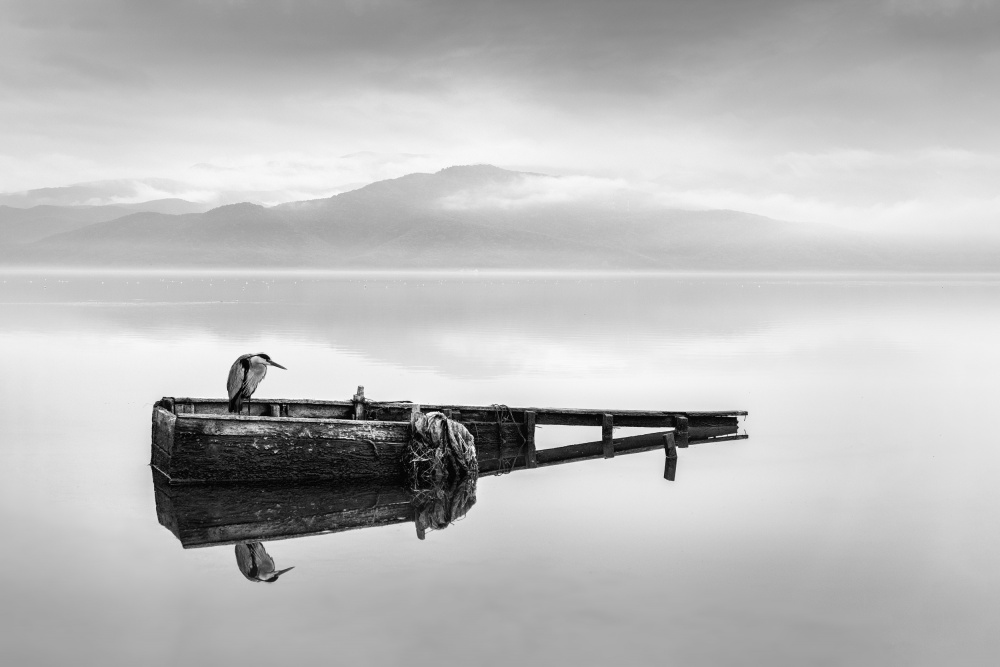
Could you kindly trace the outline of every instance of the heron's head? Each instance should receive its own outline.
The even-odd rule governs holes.
[[[264,353],[261,353],[254,356],[261,358],[262,362],[268,365],[287,370],[285,367],[271,360],[270,356]]]

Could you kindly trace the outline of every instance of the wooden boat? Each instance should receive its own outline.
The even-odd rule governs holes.
[[[351,401],[325,401],[270,399],[252,402],[250,415],[230,415],[226,399],[162,398],[153,407],[151,466],[171,484],[210,482],[283,482],[313,480],[403,480],[407,468],[402,456],[409,440],[410,421],[412,413],[438,411],[463,424],[475,438],[480,474],[487,474],[658,449],[668,453],[667,478],[671,478],[669,458],[676,460],[676,449],[694,444],[746,438],[738,432],[738,418],[748,414],[742,411],[690,412],[537,408],[514,408],[506,406],[420,405],[407,402],[377,402],[366,399],[361,386]],[[600,427],[601,440],[540,450],[535,445],[535,426],[544,424]],[[614,427],[661,428],[658,432],[628,437],[614,437]]]

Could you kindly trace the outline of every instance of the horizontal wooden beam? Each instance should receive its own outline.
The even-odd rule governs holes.
[[[711,443],[728,441],[745,440],[749,437],[747,434],[734,434],[730,435],[720,436],[697,440],[691,440],[690,445]]]
[[[615,427],[638,427],[667,428],[677,426],[677,418],[687,417],[691,426],[724,426],[735,424],[738,418],[748,415],[746,411],[657,411],[627,410],[485,406],[422,404],[419,408],[422,412],[447,411],[461,415],[461,421],[483,422],[496,420],[499,412],[502,416],[523,423],[525,412],[535,412],[537,425],[602,426],[604,414],[612,414]],[[281,406],[281,413],[290,417],[348,419],[354,418],[357,405],[356,401],[320,401],[300,399],[260,399],[260,408],[251,406],[255,414],[267,415],[270,410],[269,405],[277,403]],[[190,398],[165,398],[163,402],[176,414],[228,414],[228,402],[224,399]],[[414,405],[410,402],[379,402],[365,398],[364,402],[366,418],[393,421],[408,421]]]
[[[607,413],[624,416],[631,415],[641,416],[686,415],[694,417],[727,416],[746,416],[748,412],[731,410],[715,411],[660,411],[560,408],[500,406],[511,411],[522,412],[526,410],[555,415],[600,415]],[[274,398],[265,400],[272,402],[319,406],[353,406],[353,401],[327,401],[304,399],[281,399]],[[432,404],[422,404],[423,411],[450,409],[461,411],[472,410],[492,409],[492,406],[483,406]],[[185,397],[167,398],[178,403],[211,404],[229,404],[225,398],[197,398]],[[385,406],[408,406],[413,404],[409,401],[377,401],[365,399],[369,402]]]

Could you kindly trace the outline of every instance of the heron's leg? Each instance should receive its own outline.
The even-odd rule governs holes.
[[[247,406],[248,410],[247,415],[248,417],[251,416],[251,397],[248,396],[247,401]]]

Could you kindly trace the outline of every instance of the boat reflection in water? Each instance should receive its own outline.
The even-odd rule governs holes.
[[[153,478],[157,516],[160,523],[174,534],[185,548],[234,545],[239,571],[251,582],[273,582],[292,567],[279,569],[265,550],[263,542],[410,522],[414,523],[417,536],[423,540],[429,531],[443,529],[466,514],[476,502],[476,477],[467,477],[459,481],[424,489],[411,489],[402,481],[371,480],[350,483],[320,482],[289,484],[216,484],[170,485],[165,477],[153,470]]]

